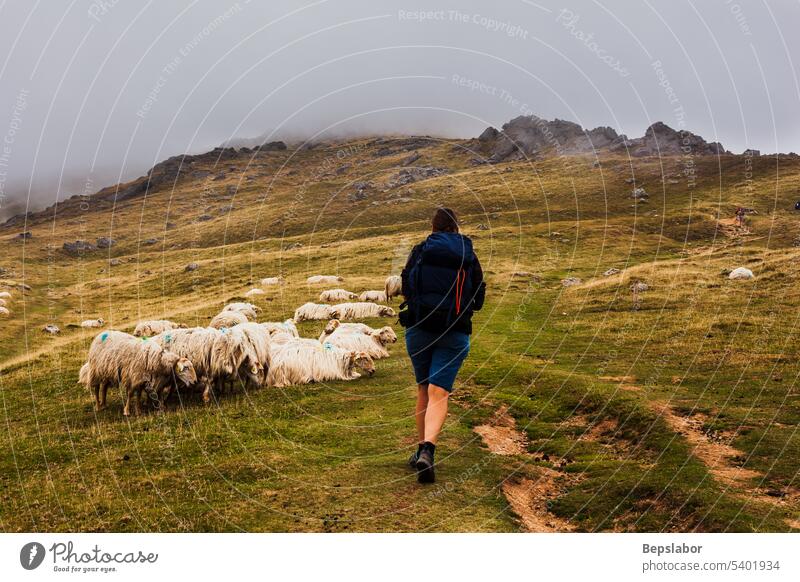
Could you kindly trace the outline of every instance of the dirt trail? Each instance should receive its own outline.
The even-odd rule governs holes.
[[[754,501],[759,502],[783,509],[797,508],[800,501],[800,492],[795,489],[776,491],[752,487],[752,480],[764,477],[757,471],[736,466],[736,459],[745,454],[727,443],[710,438],[702,429],[705,417],[698,415],[691,417],[683,417],[676,414],[669,405],[663,403],[653,404],[654,410],[659,413],[671,429],[683,436],[692,448],[692,453],[705,464],[711,474],[722,484],[731,489],[727,492],[749,502]],[[796,529],[800,528],[800,520],[784,519],[788,526]]]
[[[693,454],[705,464],[714,477],[727,486],[738,488],[746,487],[748,481],[762,476],[757,471],[734,466],[734,460],[744,454],[727,443],[712,440],[702,429],[704,422],[704,417],[697,415],[690,417],[683,417],[676,414],[669,405],[661,403],[653,405],[654,410],[663,418],[670,428],[684,437],[691,446]]]
[[[548,500],[557,497],[562,491],[567,476],[558,471],[544,467],[531,467],[538,472],[537,478],[523,477],[505,481],[501,487],[512,509],[519,517],[524,530],[528,532],[561,532],[574,530],[574,526],[567,521],[550,513],[547,508]],[[538,457],[527,452],[527,440],[524,434],[516,428],[515,420],[508,412],[508,408],[504,405],[495,414],[489,423],[476,427],[475,432],[480,435],[491,452],[498,455],[518,455],[527,457],[531,460],[538,460]]]

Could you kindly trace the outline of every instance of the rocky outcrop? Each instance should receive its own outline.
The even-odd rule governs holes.
[[[709,143],[699,136],[684,130],[674,130],[662,122],[652,124],[641,138],[630,139],[623,134],[618,134],[612,127],[602,127],[586,130],[576,123],[558,119],[550,121],[534,116],[520,116],[503,125],[501,132],[489,126],[477,139],[482,145],[490,163],[534,157],[549,157],[563,155],[587,154],[604,151],[615,151],[626,152],[635,157],[665,155],[713,155],[727,153],[719,142]]]
[[[259,149],[263,152],[276,151],[283,151],[287,149],[287,145],[282,141],[273,141],[262,144]]]

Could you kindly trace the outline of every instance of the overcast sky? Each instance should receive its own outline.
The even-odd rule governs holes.
[[[634,137],[656,119],[697,133],[737,153],[750,146],[763,152],[800,151],[800,89],[795,58],[800,59],[800,4],[795,0],[688,0],[446,1],[202,1],[85,0],[57,1],[8,0],[0,3],[0,196],[0,216],[11,212],[14,199],[36,206],[143,174],[152,164],[177,153],[205,151],[232,137],[250,137],[274,131],[275,139],[327,135],[394,133],[471,137],[521,114],[569,119],[588,127],[606,125]]]

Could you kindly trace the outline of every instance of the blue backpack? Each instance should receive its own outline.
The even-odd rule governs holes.
[[[424,243],[415,263],[408,274],[408,285],[411,293],[408,299],[408,316],[400,323],[405,326],[418,325],[430,330],[446,332],[461,317],[470,317],[473,296],[475,291],[472,287],[472,274],[475,258],[472,242],[469,238],[457,233],[437,232],[430,235]]]

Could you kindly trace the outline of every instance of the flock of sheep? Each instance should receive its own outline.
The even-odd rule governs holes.
[[[269,386],[280,388],[291,385],[338,380],[355,380],[364,373],[371,376],[375,372],[374,360],[390,356],[386,346],[398,340],[390,326],[374,329],[365,324],[346,320],[395,316],[393,308],[370,301],[389,300],[401,292],[400,277],[388,277],[384,291],[368,291],[361,294],[367,301],[330,304],[335,301],[356,299],[357,295],[343,289],[331,289],[320,293],[320,303],[307,303],[296,310],[293,318],[282,322],[257,322],[259,308],[251,303],[230,303],[212,319],[208,327],[190,328],[168,320],[139,321],[132,335],[121,331],[105,330],[95,337],[90,347],[86,363],[80,369],[79,380],[94,396],[95,410],[106,408],[106,395],[109,387],[118,387],[125,398],[124,414],[140,413],[143,398],[153,408],[160,408],[171,393],[181,387],[200,392],[205,403],[239,383],[250,387]],[[300,338],[296,323],[308,320],[329,320],[319,338]],[[341,282],[341,277],[315,276],[307,279],[308,284],[328,284]],[[83,321],[82,327],[102,327],[103,319]],[[281,285],[282,278],[262,279],[273,282]]]
[[[0,292],[0,315],[5,316],[10,316],[10,311],[7,307],[8,303],[12,297],[11,293],[7,291],[2,291],[4,292]]]

